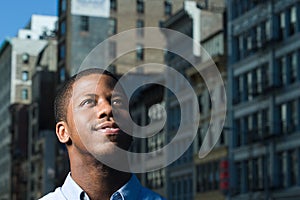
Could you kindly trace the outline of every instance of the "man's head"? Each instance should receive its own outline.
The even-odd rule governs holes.
[[[56,123],[60,121],[66,121],[67,119],[66,112],[67,114],[67,108],[69,104],[72,95],[73,89],[72,87],[74,83],[82,77],[92,74],[104,74],[109,76],[118,81],[118,78],[111,73],[106,70],[105,70],[98,68],[93,68],[78,72],[80,73],[74,75],[63,84],[61,88],[57,91],[56,97],[54,103],[54,109],[55,119]]]
[[[115,76],[108,72],[100,69],[89,69],[79,73],[75,76],[71,77],[58,92],[55,101],[56,134],[61,142],[66,144],[70,154],[80,156],[88,154],[97,155],[104,155],[111,154],[117,146],[127,151],[131,143],[131,137],[122,131],[120,127],[128,126],[130,117],[127,107],[128,103],[127,98],[122,88],[117,84],[118,80]]]

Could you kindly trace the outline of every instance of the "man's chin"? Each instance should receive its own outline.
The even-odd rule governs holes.
[[[128,159],[127,153],[128,152],[122,149],[122,148],[117,146],[113,143],[112,143],[109,145],[106,144],[106,149],[96,150],[90,153],[98,160],[98,161],[112,168],[118,168],[118,166],[124,164],[128,162],[127,157]]]

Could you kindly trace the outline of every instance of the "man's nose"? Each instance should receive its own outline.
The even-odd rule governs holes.
[[[98,118],[101,118],[99,119],[107,117],[109,118],[112,117],[112,108],[110,100],[104,100],[98,104],[97,107]]]

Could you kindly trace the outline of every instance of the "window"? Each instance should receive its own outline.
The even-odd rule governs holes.
[[[23,71],[22,74],[22,81],[28,81],[29,77],[28,76],[28,71]]]
[[[255,71],[255,72],[253,76],[254,76],[253,85],[253,90],[254,96],[260,94],[262,91],[262,70],[259,66]]]
[[[262,80],[261,78],[262,82],[261,83],[262,91],[268,88],[269,86],[269,67],[268,63],[266,63],[262,65],[261,68],[262,69],[261,74]]]
[[[258,167],[259,169],[258,163],[258,159],[254,158],[251,163],[251,171],[249,170],[250,173],[248,173],[252,175],[251,179],[251,183],[249,179],[249,186],[251,189],[252,190],[256,191],[254,190],[258,189]]]
[[[290,35],[293,35],[296,31],[296,25],[297,21],[296,18],[297,20],[296,13],[296,8],[294,5],[292,8],[291,6],[290,13],[290,23],[291,21],[290,28]]]
[[[250,32],[248,35],[247,33],[247,50],[248,52],[252,50],[253,46],[252,45],[252,37]]]
[[[270,124],[269,124],[270,122],[269,111],[268,109],[264,109],[262,110],[262,114],[261,123],[263,124],[262,129],[262,133],[264,136],[268,136],[269,134],[270,128]]]
[[[89,17],[87,16],[81,16],[80,23],[81,23],[80,26],[80,30],[83,31],[89,31]]]
[[[197,145],[198,145],[196,149],[200,149],[200,148],[202,145],[203,139],[205,135],[203,128],[199,126],[198,128],[197,135]]]
[[[114,18],[110,18],[109,21],[108,35],[111,35],[109,36],[116,34],[117,32],[117,20]]]
[[[61,44],[61,46],[59,48],[59,59],[64,59],[65,57],[66,52],[65,51],[65,44]]]
[[[258,189],[263,189],[264,187],[264,173],[265,157],[263,156],[259,158],[258,157],[257,163],[258,171],[257,169],[258,181],[257,179],[258,184],[257,185]]]
[[[27,100],[28,98],[28,89],[22,89],[22,91],[21,96],[22,100]]]
[[[61,0],[61,12],[65,12],[66,11],[67,3],[66,1],[68,0]]]
[[[241,119],[236,119],[234,122],[234,129],[233,129],[235,136],[235,147],[239,147],[241,144]]]
[[[60,24],[60,35],[65,35],[66,31],[66,22],[64,21],[63,20]]]
[[[247,73],[247,85],[248,95],[248,99],[249,101],[253,99],[253,84],[252,86],[253,82],[252,78],[253,80],[252,73],[251,71]]]
[[[203,113],[203,106],[204,108],[203,102],[203,98],[201,94],[199,95],[198,96],[199,112],[202,113]]]
[[[271,26],[270,21],[266,21],[264,25],[265,30],[264,35],[265,33],[265,38],[267,41],[271,39]]]
[[[297,79],[297,54],[298,53],[294,52],[290,55],[290,73],[291,71],[290,75],[291,73],[290,83],[294,83]]]
[[[289,103],[290,109],[289,108],[290,113],[289,111],[290,116],[289,116],[290,118],[288,124],[288,128],[289,132],[293,132],[297,129],[298,123],[298,116],[297,114],[298,104],[297,100],[294,100]]]
[[[245,42],[244,37],[242,33],[238,38],[238,45],[240,58],[241,60],[244,56],[244,51],[245,44],[244,40]]]
[[[256,28],[256,39],[257,45],[256,43],[257,47],[262,47],[262,39],[261,41],[262,35],[262,30],[260,29],[262,29],[260,25],[259,24]]]
[[[278,76],[279,74],[280,85],[282,85],[282,86],[287,84],[287,76],[286,67],[287,69],[286,62],[286,57],[283,57],[278,60],[279,63],[278,68],[279,66],[279,71]]]
[[[165,172],[164,169],[160,169],[162,170],[152,171],[154,172],[148,172],[146,176],[146,180],[147,186],[148,187],[152,189],[157,189],[163,187],[164,183],[165,176]]]
[[[139,28],[137,30],[137,34],[139,37],[143,37],[144,35],[144,28],[143,30],[144,25],[144,21],[140,19],[139,18],[136,22],[136,28]]]
[[[24,53],[22,56],[23,65],[24,64],[28,64],[29,62],[29,54],[28,53]]]
[[[241,162],[237,162],[235,165],[236,180],[235,184],[236,188],[235,188],[237,193],[240,193],[241,192],[242,180],[242,166]]]
[[[263,22],[258,26],[260,26],[261,36],[261,40],[260,38],[262,46],[267,42],[267,38],[266,27],[266,22],[267,21]]]
[[[66,78],[65,69],[63,66],[59,71],[59,79],[61,83],[65,81]]]
[[[144,0],[138,0],[136,1],[137,11],[139,13],[144,13]]]
[[[208,191],[217,190],[219,187],[220,180],[219,177],[220,176],[219,163],[218,161],[213,161],[215,162],[212,162],[201,164],[196,167],[196,174],[197,178],[196,183],[196,188],[197,192],[204,192]],[[191,199],[189,198],[183,198],[186,199]]]
[[[166,15],[168,16],[172,14],[172,4],[170,0],[166,0],[164,3],[164,11],[165,15]]]
[[[136,54],[137,60],[143,60],[144,58],[144,49],[143,45],[139,44],[137,44],[136,50]]]
[[[239,86],[238,90],[239,102],[242,102],[243,100],[244,86],[244,82],[243,75],[240,75],[238,78],[238,86]]]
[[[277,165],[279,169],[279,186],[282,187],[286,187],[287,185],[286,175],[288,171],[289,171],[291,170],[287,169],[287,164],[286,160],[287,156],[286,152],[279,152],[278,154],[277,152],[278,164],[279,165]]]
[[[280,36],[279,34],[280,39],[284,38],[285,35],[284,34],[286,24],[285,23],[285,13],[283,12],[281,13],[280,14],[280,21],[279,19],[280,24],[280,28],[279,32]]]
[[[290,179],[289,184],[292,185],[292,186],[297,184],[298,170],[298,151],[296,150],[291,150],[293,151],[289,151],[289,168],[288,173],[290,173]]]
[[[117,0],[110,0],[110,9],[114,11],[117,11]]]
[[[287,133],[287,104],[281,104],[280,107],[280,127],[283,134]]]

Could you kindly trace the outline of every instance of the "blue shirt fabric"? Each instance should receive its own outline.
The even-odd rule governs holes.
[[[165,199],[152,191],[142,186],[139,181],[135,175],[132,175],[131,179],[123,186],[113,194],[110,198],[110,200],[165,200]],[[62,187],[57,188],[54,192],[48,194],[40,199],[41,200],[90,200],[88,196],[80,186],[74,181],[69,173]]]

